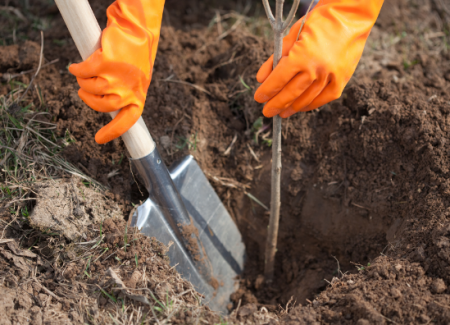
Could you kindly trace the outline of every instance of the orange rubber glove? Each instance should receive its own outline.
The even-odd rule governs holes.
[[[80,86],[79,95],[82,100],[93,109],[100,112],[112,112],[121,109],[115,118],[108,124],[98,131],[95,137],[97,143],[104,144],[122,135],[138,120],[142,113],[148,88],[151,80],[153,64],[155,59],[159,37],[164,4],[164,0],[116,0],[107,10],[108,23],[101,36],[101,48],[96,51],[86,60],[79,64],[73,64],[69,67],[69,71],[76,76]]]
[[[293,25],[289,33],[283,40],[282,58],[273,71],[273,56],[262,65],[257,75],[257,81],[263,84],[257,89],[254,97],[257,102],[262,103],[267,102],[263,109],[263,114],[267,117],[272,117],[279,114],[283,119],[297,112],[312,110],[340,97],[344,88],[353,74],[360,59],[367,39],[381,9],[384,0],[321,0],[309,14],[297,41],[298,34],[303,18]]]

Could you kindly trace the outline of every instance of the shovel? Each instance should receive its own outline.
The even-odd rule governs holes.
[[[245,249],[240,232],[202,171],[193,157],[189,155],[177,162],[168,170],[161,158],[154,142],[141,116],[138,121],[122,137],[133,162],[142,177],[150,197],[139,207],[131,219],[131,226],[136,226],[143,234],[155,238],[169,247],[168,255],[171,263],[183,278],[191,282],[196,290],[205,296],[205,301],[213,311],[227,312],[230,296],[237,288],[235,277],[242,273],[245,257]],[[55,0],[62,16],[84,61],[100,46],[101,30],[87,0]],[[109,113],[114,118],[118,112]]]

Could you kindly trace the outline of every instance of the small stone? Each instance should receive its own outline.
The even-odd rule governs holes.
[[[248,304],[245,306],[240,308],[238,312],[238,315],[242,317],[248,316],[252,314],[257,311],[257,308],[255,304]]]
[[[450,242],[449,238],[443,236],[439,238],[436,243],[436,246],[442,249],[445,248],[449,247],[450,246]]]
[[[395,265],[395,269],[398,273],[402,268],[403,267],[399,264],[396,264],[398,265]]]
[[[85,214],[84,213],[80,206],[78,205],[76,205],[73,211],[73,215],[76,217],[81,217]]]
[[[415,253],[416,260],[420,262],[420,261],[424,261],[426,259],[426,255],[425,251],[423,247],[418,247]]]
[[[32,317],[31,315],[32,323],[34,325],[41,325],[42,323],[42,314],[41,309],[37,306],[33,306],[31,309]]]
[[[136,285],[142,276],[142,274],[137,270],[135,270],[132,274],[131,276],[126,283],[127,285],[127,287],[134,289],[136,288]]]
[[[435,294],[440,294],[444,292],[447,288],[443,280],[438,278],[433,281],[431,285],[431,292]]]
[[[33,282],[31,285],[34,290],[38,293],[41,291],[42,287],[42,285],[41,284],[37,282]]]
[[[44,306],[48,305],[50,300],[50,297],[47,295],[42,293],[41,292],[38,296],[41,302],[41,305]]]
[[[161,136],[160,139],[160,143],[163,148],[167,150],[168,149],[170,148],[171,144],[171,140],[169,136]]]
[[[107,299],[105,297],[101,296],[100,295],[99,301],[100,302],[98,302],[100,306],[103,306],[107,304]]]
[[[390,291],[393,298],[397,299],[398,298],[402,297],[402,293],[400,292],[401,291],[395,288],[391,288],[391,291]]]
[[[428,315],[423,314],[421,315],[419,316],[421,317],[419,317],[422,323],[424,323],[428,324],[430,321],[430,317],[426,316]]]
[[[367,320],[362,318],[358,320],[356,324],[357,325],[370,325],[370,322]]]
[[[259,290],[263,284],[264,282],[264,276],[262,275],[258,275],[255,281],[255,284],[254,285],[256,290]]]
[[[380,277],[379,273],[376,271],[372,271],[374,272],[370,272],[369,275],[370,276],[375,279],[379,279]]]

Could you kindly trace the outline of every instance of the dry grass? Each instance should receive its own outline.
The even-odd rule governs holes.
[[[79,170],[60,156],[62,149],[75,141],[67,131],[64,137],[59,137],[55,132],[56,124],[52,122],[50,114],[46,112],[46,107],[39,87],[33,85],[33,78],[29,85],[13,80],[9,82],[11,90],[7,95],[0,96],[0,180],[1,188],[0,207],[11,204],[15,201],[28,200],[32,183],[72,175],[78,176],[101,189],[105,189],[105,187]],[[33,102],[31,94],[35,90],[39,102]]]

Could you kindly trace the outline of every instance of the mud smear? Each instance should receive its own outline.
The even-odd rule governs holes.
[[[199,243],[199,233],[193,222],[192,217],[191,219],[191,223],[189,224],[178,224],[178,227],[182,228],[181,229],[181,233],[183,237],[187,242],[187,247],[191,255],[194,259],[195,261],[199,262],[203,260],[204,258],[204,254],[202,254],[204,250],[204,248],[201,249]]]
[[[208,277],[208,283],[216,290],[221,286],[223,286],[214,276],[213,268],[211,263],[207,255],[203,244],[200,239],[199,232],[197,228],[194,224],[192,217],[190,215],[190,224],[186,225],[178,224],[181,229],[181,234],[187,242],[187,247],[196,264],[200,266],[199,270],[202,275]],[[215,291],[214,292],[213,296],[215,296],[217,292]]]

